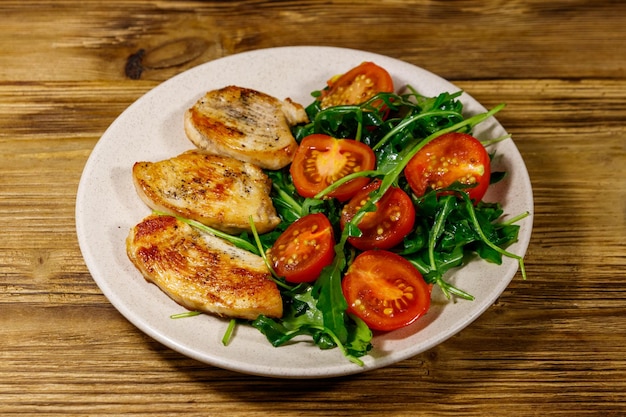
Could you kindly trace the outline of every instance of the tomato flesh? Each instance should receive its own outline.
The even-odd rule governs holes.
[[[338,139],[322,134],[314,134],[306,137],[302,140],[294,156],[290,169],[295,188],[302,197],[313,197],[338,180],[352,173],[374,169],[376,162],[376,158],[372,149],[365,144],[351,139]],[[349,181],[332,191],[327,196],[336,198],[342,201],[347,200],[371,180],[362,176]]]
[[[328,81],[328,87],[322,91],[320,107],[324,108],[341,105],[354,105],[361,104],[380,92],[393,92],[394,88],[393,81],[389,73],[381,67],[371,62],[364,62],[339,77],[335,77]]]
[[[358,249],[362,250],[377,249],[390,249],[399,244],[412,229],[415,222],[415,209],[411,199],[404,191],[396,187],[391,187],[376,204],[376,211],[366,213],[358,225],[362,233],[359,237],[352,236],[348,238],[348,242]],[[355,195],[343,209],[340,222],[342,229],[350,221],[369,199],[369,194],[380,187],[380,181],[376,180],[365,187]]]
[[[349,268],[342,282],[343,293],[349,306],[347,311],[362,319],[372,330],[391,331],[409,325],[428,311],[430,304],[430,287],[424,280],[421,274],[410,262],[398,255],[391,252],[379,250],[370,250],[358,255]]]
[[[322,269],[334,260],[334,237],[332,227],[327,217],[320,212],[302,217],[287,227],[275,242],[268,252],[268,259],[277,275],[284,277],[287,282],[297,283],[314,281],[319,276]]]
[[[466,191],[471,199],[477,202],[483,199],[488,187],[491,173],[490,168],[490,158],[484,146],[475,138],[468,134],[453,132],[441,136],[424,146],[411,160],[405,168],[405,175],[412,190],[418,197],[433,189],[439,189],[447,187],[456,182],[471,186]]]

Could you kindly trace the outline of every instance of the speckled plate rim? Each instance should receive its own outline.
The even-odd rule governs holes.
[[[183,112],[207,91],[231,84],[257,89],[282,99],[287,97],[306,105],[312,100],[310,92],[323,87],[327,79],[366,61],[373,61],[390,71],[397,88],[410,84],[422,94],[433,96],[445,91],[454,92],[460,89],[437,75],[411,64],[382,55],[351,49],[316,46],[261,49],[221,58],[188,70],[160,84],[133,103],[107,129],[94,148],[84,168],[76,197],[76,227],[78,240],[85,262],[97,285],[115,308],[135,326],[165,346],[204,363],[225,369],[256,375],[285,378],[320,378],[354,374],[393,364],[428,350],[462,330],[491,306],[506,288],[518,269],[517,261],[506,258],[501,266],[474,260],[463,268],[450,274],[449,279],[475,296],[475,301],[448,301],[435,289],[431,311],[413,325],[397,331],[375,336],[371,353],[363,358],[364,366],[352,364],[336,349],[322,351],[304,339],[280,348],[273,348],[261,333],[249,326],[237,326],[233,339],[227,347],[220,343],[229,321],[205,315],[182,319],[170,319],[171,315],[185,311],[155,286],[146,282],[128,259],[125,252],[125,239],[130,229],[151,212],[136,195],[131,176],[131,166],[138,161],[156,161],[174,156],[193,147],[183,131]],[[527,211],[533,213],[533,198],[531,184],[524,162],[512,139],[507,139],[489,149],[496,154],[493,164],[494,170],[506,170],[508,174],[504,181],[491,187],[485,200],[502,202],[506,213],[512,216]],[[508,249],[518,255],[525,255],[532,229],[532,215],[522,221],[519,240]],[[473,131],[480,138],[499,137],[507,133],[493,116]],[[486,109],[465,92],[461,97],[467,114],[483,113]]]

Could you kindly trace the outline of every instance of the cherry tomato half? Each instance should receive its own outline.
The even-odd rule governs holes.
[[[332,227],[327,217],[321,213],[306,215],[292,223],[278,238],[268,252],[268,259],[272,265],[276,274],[283,277],[288,281],[293,283],[310,282],[318,278],[322,269],[334,260],[334,237]]]
[[[322,134],[314,134],[306,137],[302,140],[294,156],[290,169],[295,188],[302,197],[313,197],[339,179],[351,173],[374,169],[376,162],[376,158],[372,149],[365,144],[351,139],[338,139]],[[363,177],[354,179],[340,186],[328,195],[343,201],[347,200],[369,182],[369,178]]]
[[[488,188],[491,174],[490,167],[490,158],[484,146],[473,136],[467,134],[454,132],[440,136],[429,143],[416,154],[407,165],[404,172],[411,188],[418,197],[430,190],[444,188],[456,182],[473,186],[466,190],[470,198],[476,202],[480,201],[484,196]]]
[[[366,213],[358,225],[362,233],[360,237],[349,237],[348,242],[358,249],[364,250],[375,249],[389,249],[401,243],[404,237],[412,230],[415,220],[415,209],[411,199],[404,191],[396,187],[391,187],[376,204],[377,211]],[[376,180],[365,187],[355,195],[343,209],[340,222],[342,228],[354,217],[357,212],[367,202],[370,193],[380,187],[380,181]]]
[[[334,77],[328,81],[328,87],[323,91],[319,99],[321,102],[321,108],[325,108],[340,105],[355,105],[363,103],[378,93],[383,92],[394,92],[393,81],[389,73],[381,67],[371,62],[363,62],[363,63],[340,76]]]
[[[348,311],[359,317],[373,330],[389,331],[397,329],[410,324],[425,313],[430,307],[430,287],[424,280],[421,274],[410,262],[398,255],[391,252],[378,250],[370,250],[358,255],[349,268],[342,282],[342,290],[348,304]]]

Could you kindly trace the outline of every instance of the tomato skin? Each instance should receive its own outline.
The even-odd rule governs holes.
[[[322,269],[333,261],[335,255],[334,250],[334,235],[331,223],[323,213],[315,213],[302,217],[287,227],[275,242],[268,252],[268,259],[277,275],[284,277],[286,281],[293,283],[312,282],[319,276]]]
[[[321,101],[320,105],[322,109],[329,107],[340,105],[356,105],[361,104],[380,92],[393,92],[394,88],[393,81],[389,73],[383,68],[371,62],[364,62],[339,76],[331,78],[328,82],[328,87],[323,91],[319,99]]]
[[[441,136],[424,146],[408,163],[404,172],[410,186],[416,196],[420,197],[430,190],[444,188],[457,181],[468,185],[477,184],[473,187],[466,190],[470,198],[476,202],[482,200],[489,185],[491,172],[489,155],[480,141],[468,134],[453,132]]]
[[[424,280],[421,274],[410,262],[398,255],[391,252],[380,250],[370,250],[358,255],[349,268],[342,282],[342,290],[348,304],[348,311],[362,319],[372,330],[389,331],[409,325],[428,311],[430,304],[430,287]]]
[[[374,169],[376,162],[376,157],[372,149],[365,144],[351,139],[337,139],[325,134],[312,134],[302,140],[294,156],[290,169],[295,188],[302,197],[313,197],[339,179],[354,172]],[[352,180],[342,185],[326,196],[333,197],[345,202],[370,181],[366,176]]]
[[[349,237],[348,242],[358,249],[362,250],[379,249],[390,249],[399,244],[412,229],[415,222],[415,208],[409,195],[399,188],[391,187],[376,204],[377,208],[375,212],[367,212],[358,226],[362,233],[359,237]],[[341,229],[352,219],[357,212],[369,198],[369,194],[380,187],[380,181],[376,180],[370,183],[355,195],[343,209],[340,221]]]

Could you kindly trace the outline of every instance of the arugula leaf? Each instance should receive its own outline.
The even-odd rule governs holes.
[[[351,315],[349,317],[352,321],[348,325],[348,340],[345,347],[348,354],[355,357],[360,357],[366,355],[372,348],[371,342],[373,335],[371,329],[358,317]]]
[[[338,329],[342,330],[340,326],[333,328],[329,327],[325,317],[326,315],[319,305],[319,301],[314,294],[313,286],[307,286],[305,290],[301,292],[297,290],[288,296],[284,293],[285,312],[283,317],[280,321],[261,315],[250,324],[263,333],[271,344],[276,347],[283,345],[300,335],[309,335],[320,349],[330,349],[338,346],[347,358],[358,365],[363,365],[362,361],[357,358],[364,355],[371,349],[371,331],[366,325],[358,320],[354,320],[344,326],[347,333],[342,337],[334,332]]]
[[[419,224],[414,233],[406,237],[400,253],[419,269],[427,282],[438,285],[448,298],[452,295],[471,300],[473,296],[445,281],[444,276],[450,269],[463,266],[469,254],[476,253],[484,260],[497,264],[502,264],[502,257],[511,255],[502,249],[517,240],[519,229],[518,225],[496,222],[503,213],[500,203],[479,202],[476,206],[462,191],[467,187],[460,184],[454,184],[443,190],[431,191],[415,201]],[[513,220],[519,220],[528,214],[524,214]],[[438,196],[446,192],[454,194]]]
[[[324,325],[331,330],[342,344],[346,343],[348,339],[348,330],[346,326],[346,311],[348,306],[342,291],[341,284],[342,275],[346,264],[346,259],[343,250],[343,245],[338,244],[335,248],[335,257],[331,265],[323,269],[321,275],[314,283],[312,293],[318,299],[318,307],[322,312],[324,320]]]

